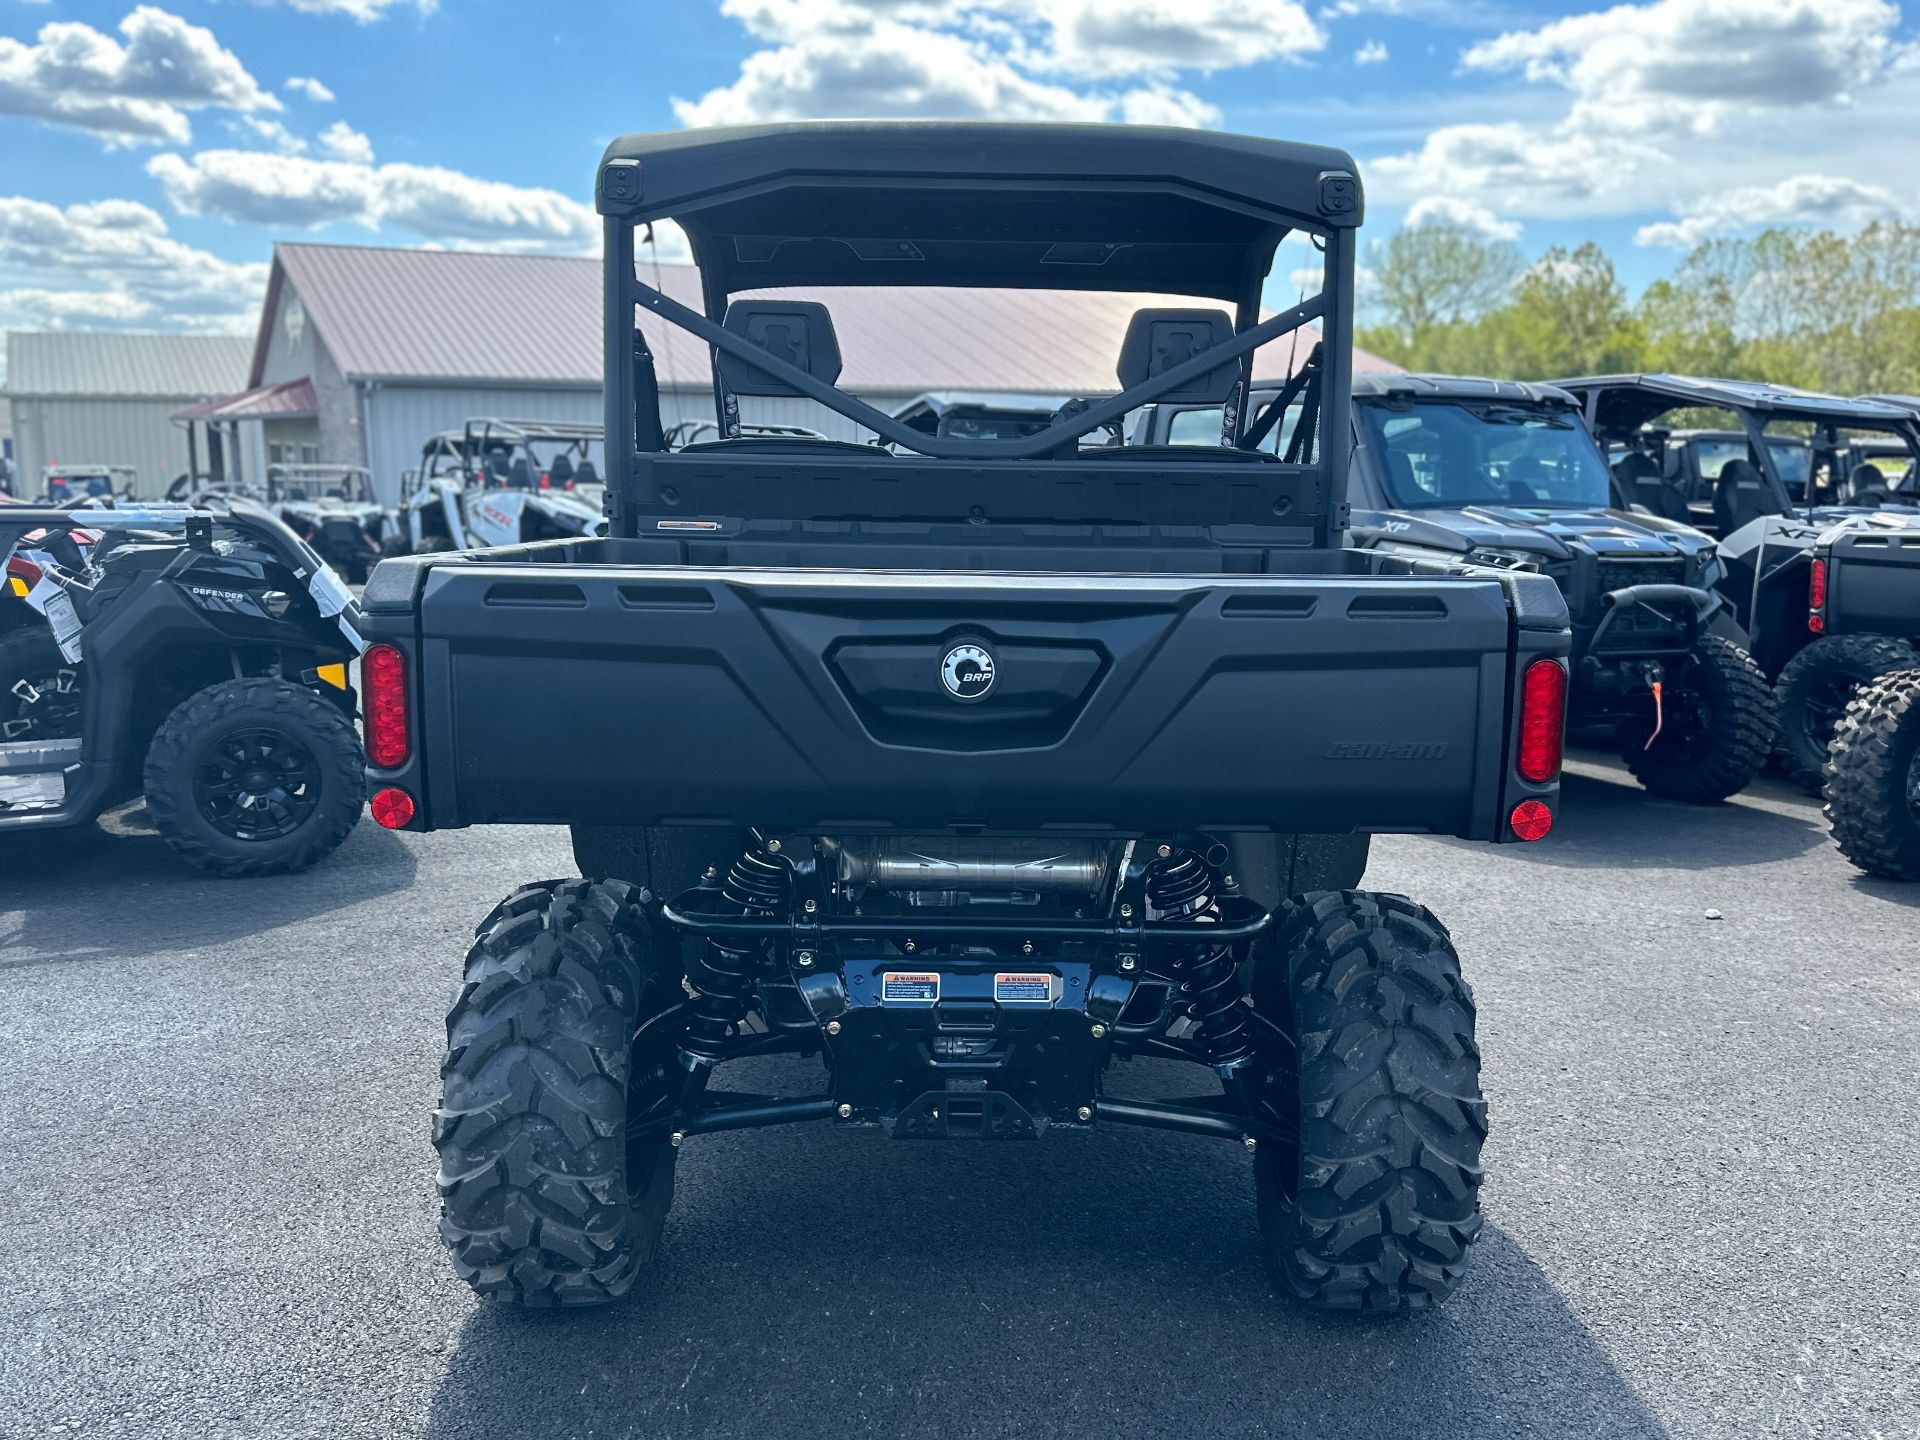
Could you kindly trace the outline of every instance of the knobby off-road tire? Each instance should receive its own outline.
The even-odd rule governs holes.
[[[1764,677],[1745,650],[1720,636],[1705,635],[1685,668],[1677,667],[1664,692],[1665,723],[1648,748],[1655,729],[1651,703],[1646,714],[1628,721],[1620,729],[1621,752],[1631,773],[1652,794],[1689,803],[1714,805],[1740,792],[1756,777],[1772,752],[1778,732],[1774,697]]]
[[[78,738],[81,732],[80,688],[83,676],[79,666],[66,661],[45,622],[29,621],[0,636],[0,742]]]
[[[1920,668],[1886,676],[1858,690],[1839,725],[1829,753],[1825,785],[1825,811],[1835,843],[1851,864],[1870,874],[1895,880],[1920,881]]]
[[[1397,895],[1337,891],[1306,896],[1282,910],[1277,934],[1262,948],[1253,983],[1254,1009],[1292,1039],[1292,1048],[1271,1036],[1263,1046],[1259,1108],[1283,1128],[1298,1124],[1298,1143],[1261,1142],[1255,1156],[1258,1217],[1266,1262],[1278,1287],[1317,1308],[1385,1312],[1426,1308],[1446,1298],[1465,1273],[1469,1247],[1479,1232],[1480,1151],[1487,1133],[1486,1107],[1480,1091],[1473,1002],[1447,931],[1429,911]]]
[[[1795,655],[1782,670],[1775,687],[1780,722],[1779,761],[1787,775],[1815,795],[1821,792],[1831,741],[1843,713],[1860,686],[1891,672],[1920,668],[1920,654],[1907,642],[1888,636],[1862,634],[1819,638]]]
[[[463,986],[447,1020],[448,1044],[432,1138],[440,1159],[441,1231],[459,1275],[479,1294],[531,1306],[591,1305],[625,1296],[653,1259],[671,1200],[675,1153],[664,1130],[630,1142],[628,1122],[666,1106],[673,1047],[672,1020],[684,995],[677,972],[652,955],[639,887],[620,880],[568,880],[528,886],[507,897],[482,923],[467,958]]]
[[[318,863],[341,843],[360,818],[365,798],[364,762],[354,726],[338,706],[302,685],[271,678],[244,678],[207,686],[179,704],[159,727],[147,752],[143,781],[149,814],[163,839],[185,862],[214,875],[231,878],[297,872]],[[227,787],[238,781],[237,798]]]

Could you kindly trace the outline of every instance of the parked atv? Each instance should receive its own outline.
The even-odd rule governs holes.
[[[369,472],[362,467],[341,465],[270,465],[266,478],[266,506],[349,583],[362,583],[381,555],[387,517],[374,497]]]
[[[516,544],[548,539],[605,534],[604,487],[593,455],[600,447],[601,427],[566,423],[488,419],[474,419],[458,430],[444,432],[425,442],[419,467],[404,474],[393,552],[402,554]]]
[[[1632,772],[1652,793],[1694,803],[1717,803],[1744,789],[1768,759],[1777,726],[1767,680],[1740,646],[1709,628],[1723,604],[1712,589],[1722,572],[1710,539],[1681,524],[1630,510],[1611,492],[1608,469],[1571,396],[1550,386],[1459,377],[1367,372],[1353,379],[1352,543],[1363,548],[1417,558],[1436,558],[1549,575],[1565,595],[1574,628],[1569,725],[1617,745]],[[1300,402],[1321,362],[1313,356],[1290,387],[1254,391],[1251,422],[1285,446],[1296,433]],[[1167,443],[1180,433],[1217,443],[1220,409],[1164,406],[1139,419],[1135,443]]]
[[[1621,489],[1655,512],[1685,516],[1717,533],[1724,570],[1717,584],[1760,667],[1773,684],[1779,709],[1778,759],[1786,774],[1817,794],[1834,729],[1857,686],[1879,675],[1920,664],[1920,511],[1887,490],[1888,481],[1910,475],[1920,450],[1920,428],[1911,412],[1894,405],[1749,383],[1666,376],[1629,376],[1559,382],[1580,397],[1598,437],[1620,453],[1613,470]],[[1729,411],[1749,440],[1744,456],[1721,459],[1708,492],[1685,488],[1694,483],[1657,421],[1678,408]],[[1797,486],[1781,428],[1805,431],[1806,480]],[[1859,500],[1857,504],[1818,504],[1824,494]],[[1890,452],[1895,445],[1908,458],[1902,467]]]
[[[312,551],[270,514],[249,502],[228,499],[201,510],[182,506],[0,510],[0,552],[15,560],[26,536],[39,577],[29,596],[47,623],[16,628],[0,638],[0,832],[77,826],[143,791],[153,824],[176,853],[197,868],[228,877],[305,869],[332,851],[357,821],[364,795],[348,670],[359,645],[349,593]],[[84,552],[71,536],[82,525],[101,538]]]
[[[810,1120],[899,1138],[1029,1139],[1125,1123],[1219,1138],[1248,1151],[1266,1261],[1282,1289],[1318,1307],[1388,1312],[1435,1304],[1458,1284],[1477,1232],[1484,1117],[1471,995],[1445,927],[1411,899],[1357,891],[1368,833],[1422,831],[1504,843],[1545,837],[1556,815],[1569,633],[1564,599],[1545,575],[1344,547],[1348,446],[1290,461],[1255,447],[1077,446],[1149,402],[1220,404],[1241,388],[1255,348],[1310,322],[1326,334],[1309,431],[1347,435],[1358,179],[1341,151],[1202,131],[1098,126],[846,122],[632,137],[613,142],[598,175],[606,261],[609,537],[382,561],[366,588],[369,771],[376,819],[400,829],[568,822],[584,878],[520,885],[482,921],[451,1016],[437,1119],[443,1237],[476,1292],[529,1305],[590,1304],[626,1295],[653,1264],[680,1159],[703,1133]],[[1204,295],[1213,304],[1140,310],[1116,359],[1117,390],[1018,437],[928,435],[844,392],[830,311],[779,293],[836,285],[1059,288]],[[667,450],[643,310],[714,348],[720,440]],[[704,262],[701,312],[649,286],[633,264],[636,226],[673,217]],[[812,398],[883,444],[734,434],[740,396]],[[796,1097],[737,1093],[713,1077],[732,1060],[780,1052],[822,1055],[824,1087]],[[1322,292],[1264,321],[1257,300],[1280,238],[1298,230],[1323,250]],[[1105,1093],[1107,1067],[1131,1055],[1187,1063],[1212,1094],[1150,1102]],[[567,743],[527,746],[562,715]]]
[[[122,465],[98,464],[57,464],[43,467],[40,504],[56,506],[131,497],[137,489],[137,473],[133,468]]]
[[[1892,672],[1862,685],[1853,695],[1832,739],[1825,775],[1826,813],[1834,840],[1848,860],[1863,871],[1887,879],[1920,881],[1920,669]]]

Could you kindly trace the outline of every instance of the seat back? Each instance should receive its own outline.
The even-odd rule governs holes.
[[[841,358],[832,322],[826,307],[818,302],[774,300],[732,300],[722,323],[725,330],[748,341],[762,351],[801,370],[817,381],[832,385],[841,374]],[[789,397],[803,394],[788,382],[758,368],[747,358],[720,350],[718,359],[723,382],[734,395]]]
[[[1781,513],[1768,492],[1759,469],[1750,460],[1738,459],[1728,462],[1722,469],[1715,483],[1713,497],[1715,521],[1723,537],[1760,518]]]
[[[577,478],[575,468],[569,456],[563,451],[555,456],[547,470],[552,484],[557,488],[562,488],[570,482],[574,482]]]
[[[1628,501],[1644,505],[1661,517],[1685,523],[1689,517],[1685,495],[1677,485],[1668,481],[1659,462],[1641,451],[1629,451],[1611,466],[1614,476]]]
[[[1233,339],[1233,320],[1221,309],[1141,309],[1131,318],[1116,369],[1121,389],[1128,389]],[[1232,359],[1156,399],[1156,403],[1224,404],[1239,374],[1239,361]]]
[[[530,489],[534,487],[530,468],[525,456],[516,455],[509,466],[507,482],[511,488],[522,489]]]
[[[596,467],[590,459],[583,459],[575,471],[573,477],[576,487],[582,487],[601,483]]]

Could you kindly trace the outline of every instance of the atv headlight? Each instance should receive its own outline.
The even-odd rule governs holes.
[[[1495,548],[1475,548],[1466,555],[1467,563],[1487,567],[1511,570],[1523,570],[1537,572],[1541,569],[1540,556],[1530,552],[1511,551]]]

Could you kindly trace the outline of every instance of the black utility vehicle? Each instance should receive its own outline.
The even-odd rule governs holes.
[[[1634,510],[1612,488],[1607,464],[1580,417],[1578,400],[1551,386],[1463,377],[1367,372],[1353,378],[1354,455],[1350,480],[1352,542],[1367,549],[1419,558],[1438,555],[1499,568],[1550,574],[1566,597],[1574,631],[1569,724],[1617,745],[1635,776],[1653,793],[1696,803],[1716,803],[1743,789],[1765,764],[1776,737],[1774,706],[1765,678],[1737,643],[1708,629],[1723,604],[1712,588],[1723,572],[1710,539],[1686,525]],[[1143,440],[1219,443],[1220,408],[1159,406],[1138,427]],[[1280,404],[1270,444],[1290,445],[1299,406],[1319,361],[1314,356],[1292,386],[1255,390],[1255,405]]]
[[[654,1256],[682,1143],[704,1132],[812,1120],[906,1137],[1021,1137],[1127,1122],[1222,1138],[1251,1150],[1266,1257],[1283,1287],[1319,1305],[1386,1310],[1432,1303],[1455,1286],[1475,1234],[1484,1120],[1470,994],[1444,926],[1407,898],[1355,892],[1368,832],[1415,830],[1498,842],[1540,838],[1554,818],[1569,637],[1563,599],[1547,577],[1342,548],[1347,447],[1305,464],[1253,450],[1131,446],[1080,452],[1074,442],[1151,401],[1243,396],[1255,347],[1309,320],[1324,326],[1326,359],[1309,426],[1346,434],[1359,181],[1343,152],[1192,130],[858,122],[643,135],[614,142],[598,175],[606,274],[610,536],[382,562],[367,587],[368,742],[376,818],[405,829],[565,821],[585,877],[521,887],[482,922],[453,1011],[437,1123],[445,1241],[475,1290],[532,1304],[591,1303],[626,1293]],[[1116,363],[1120,393],[1018,439],[926,435],[834,388],[840,358],[828,307],[767,291],[848,285],[989,286],[1195,294],[1202,302],[1136,314]],[[714,346],[722,438],[666,451],[641,309]],[[734,434],[740,395],[807,396],[896,447]],[[634,227],[669,216],[684,226],[703,272],[704,313],[674,302],[634,270]],[[779,1051],[822,1054],[825,1088],[801,1098],[739,1093],[708,1082],[727,1061]],[[1128,1056],[1181,1061],[1214,1078],[1211,1095],[1150,1103],[1104,1095],[1102,1073]],[[1297,230],[1324,247],[1324,290],[1263,322],[1259,294],[1277,242]],[[568,744],[527,746],[562,716]]]
[[[991,392],[950,391],[922,394],[894,413],[896,420],[926,435],[981,440],[1021,438],[1042,431],[1074,407],[1088,402],[1082,397]],[[1118,419],[1073,443],[1076,449],[1120,443],[1122,424]]]
[[[364,781],[348,667],[358,649],[350,595],[313,552],[271,514],[244,500],[225,499],[200,508],[172,505],[76,509],[0,508],[0,558],[28,561],[44,620],[0,636],[0,833],[76,826],[143,792],[153,824],[177,854],[200,869],[227,876],[279,873],[309,867],[340,843],[362,812]]]
[[[1589,423],[1602,442],[1618,452],[1613,474],[1625,495],[1658,514],[1689,520],[1717,534],[1725,570],[1718,584],[1760,667],[1774,684],[1779,711],[1779,756],[1783,770],[1810,790],[1819,790],[1830,738],[1856,687],[1875,676],[1920,664],[1920,510],[1885,490],[1889,480],[1904,483],[1920,453],[1920,428],[1911,412],[1898,405],[1745,382],[1666,376],[1618,376],[1557,382],[1581,397]],[[1721,460],[1709,496],[1686,488],[1688,477],[1659,422],[1674,411],[1729,411],[1749,441],[1743,457]],[[1795,483],[1791,446],[1805,449],[1805,481]]]

